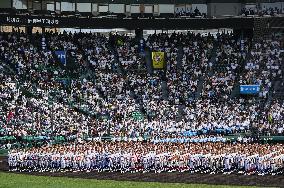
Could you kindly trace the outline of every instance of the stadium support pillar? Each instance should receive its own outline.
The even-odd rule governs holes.
[[[136,29],[135,30],[135,37],[136,43],[137,43],[139,47],[139,51],[141,55],[145,55],[145,40],[143,38],[143,29],[139,28],[138,28]]]
[[[269,19],[263,18],[254,18],[254,26],[253,35],[254,39],[262,40],[264,39],[270,35],[271,35],[270,30],[270,24]]]
[[[234,32],[233,30],[234,35],[236,38],[237,39],[252,38],[253,36],[253,30],[251,29],[234,29]]]
[[[33,27],[31,26],[27,26],[26,29],[26,31],[28,35],[32,35],[32,31]]]
[[[136,29],[135,30],[135,34],[136,38],[141,39],[139,38],[143,38],[143,29],[139,28],[138,28]]]

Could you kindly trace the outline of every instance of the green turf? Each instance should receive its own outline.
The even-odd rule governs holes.
[[[81,179],[62,177],[51,177],[35,176],[18,174],[6,173],[0,172],[0,188],[59,188],[146,188],[150,187],[161,188],[231,188],[235,188],[238,186],[230,186],[210,185],[192,184],[170,183],[143,182],[120,181],[104,180],[85,179]]]

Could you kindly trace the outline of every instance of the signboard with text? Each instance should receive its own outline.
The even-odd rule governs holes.
[[[35,18],[31,17],[15,16],[6,16],[5,22],[8,24],[16,24],[39,25],[48,25],[52,26],[59,25],[60,23],[59,19],[55,18],[46,18],[48,17],[42,18],[39,17]]]
[[[55,51],[55,53],[62,64],[66,65],[66,55],[65,51]]]
[[[240,85],[240,93],[243,94],[256,94],[260,92],[260,85]]]

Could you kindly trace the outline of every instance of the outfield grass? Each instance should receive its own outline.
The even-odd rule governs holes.
[[[161,188],[236,188],[239,186],[230,186],[212,185],[192,184],[170,183],[143,182],[120,181],[104,180],[85,179],[81,179],[62,177],[51,177],[37,176],[17,174],[7,173],[0,172],[0,188],[146,188],[150,187]]]

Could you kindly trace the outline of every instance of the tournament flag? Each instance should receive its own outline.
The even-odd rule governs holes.
[[[152,60],[153,68],[156,69],[163,69],[164,67],[165,58],[164,57],[164,52],[152,52]]]

